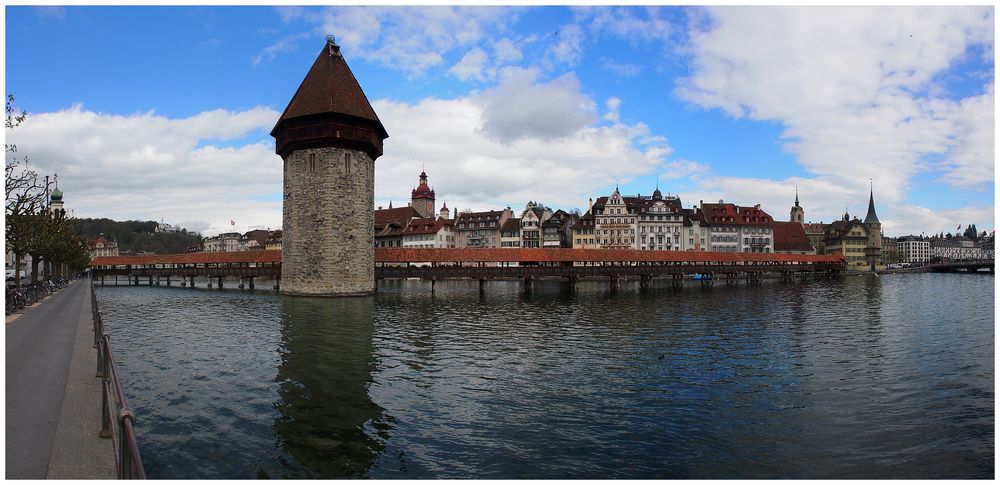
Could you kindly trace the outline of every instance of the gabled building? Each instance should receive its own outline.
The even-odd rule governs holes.
[[[455,238],[452,230],[454,222],[450,219],[429,217],[412,219],[402,234],[402,247],[407,248],[455,248]]]
[[[412,206],[392,208],[390,203],[390,209],[378,209],[374,211],[374,247],[402,247],[403,243],[403,233],[412,220],[421,217],[420,213]]]
[[[516,248],[521,247],[521,219],[512,217],[505,222],[501,228],[501,248]]]
[[[456,247],[476,248],[481,247],[500,247],[500,229],[512,216],[512,212],[509,207],[499,211],[471,212],[460,213],[455,219]]]
[[[553,213],[552,209],[540,203],[529,201],[526,206],[520,217],[520,235],[521,239],[520,246],[526,248],[538,248],[543,247],[542,225],[551,217]]]
[[[639,233],[638,248],[645,250],[679,250],[681,246],[680,239],[684,224],[684,216],[680,198],[675,196],[663,196],[658,187],[650,198],[637,197],[638,201],[638,229]]]
[[[282,230],[275,230],[269,235],[265,241],[265,250],[282,250]]]
[[[572,227],[572,248],[577,249],[593,249],[597,248],[595,241],[595,218],[589,209],[584,215],[580,217]]]
[[[119,250],[117,242],[107,239],[102,232],[97,238],[88,242],[88,247],[89,245],[91,259],[104,256],[119,256]]]
[[[592,207],[592,213],[595,218],[595,237],[597,247],[601,249],[634,249],[638,247],[638,213],[641,202],[638,197],[622,197],[617,186],[610,196],[597,198]]]
[[[724,252],[774,253],[773,239],[773,218],[762,209],[760,204],[750,207],[739,206],[720,200],[718,204],[701,204],[701,210],[704,220],[710,228],[709,251]]]

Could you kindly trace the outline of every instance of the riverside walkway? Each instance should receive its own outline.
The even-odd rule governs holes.
[[[6,317],[6,479],[115,479],[114,451],[110,440],[98,437],[101,426],[101,378],[95,377],[96,350],[94,344],[91,310],[91,288],[86,280],[76,280],[67,287],[51,295],[20,313]]]

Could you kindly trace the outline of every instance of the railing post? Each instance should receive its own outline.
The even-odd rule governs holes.
[[[104,438],[109,438],[112,436],[110,410],[110,381],[107,377],[102,380],[102,407],[101,420],[102,424],[99,437]]]
[[[119,411],[118,424],[118,436],[119,454],[120,458],[118,478],[123,479],[131,479],[135,478],[133,473],[134,469],[134,457],[132,456],[125,424],[127,419],[131,425],[134,416],[129,408],[123,408]]]

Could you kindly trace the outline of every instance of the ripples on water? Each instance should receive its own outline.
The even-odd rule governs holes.
[[[527,296],[516,282],[490,282],[481,298],[474,282],[438,282],[434,296],[423,282],[388,283],[375,298],[321,299],[279,297],[273,294],[146,287],[97,288],[131,404],[136,408],[141,449],[148,474],[157,478],[350,477],[395,478],[523,478],[992,477],[994,468],[994,277],[988,276],[923,274],[766,284],[753,287],[623,289],[611,294],[601,282],[581,283],[575,292],[558,282],[538,284]]]

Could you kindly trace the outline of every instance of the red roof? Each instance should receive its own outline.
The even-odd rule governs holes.
[[[674,262],[796,262],[814,263],[819,262],[843,262],[843,257],[838,253],[827,255],[814,255],[763,253],[734,253],[712,252],[591,249],[509,248],[457,248],[453,249],[411,248],[375,248],[374,253],[375,262],[597,262],[619,261]],[[280,263],[282,252],[278,250],[201,253],[190,253],[163,255],[99,257],[91,261],[91,266],[110,265],[188,264],[201,263]]]
[[[702,212],[707,223],[711,225],[725,224],[742,225],[755,225],[766,226],[771,225],[775,222],[771,216],[757,206],[751,207],[742,207],[731,203],[707,204],[702,203]]]
[[[775,252],[786,251],[792,251],[811,252],[816,250],[809,241],[801,224],[797,222],[775,222],[773,228],[773,243]]]
[[[430,217],[428,218],[423,218],[413,219],[402,233],[404,235],[431,234],[438,233],[444,226],[451,225],[449,220],[442,218],[436,218]]]
[[[375,253],[375,261],[388,263],[397,262],[609,262],[613,261],[684,262],[737,262],[741,261],[812,262],[840,262],[844,259],[839,253],[831,255],[817,255],[758,253],[702,252],[688,251],[659,251],[620,249],[508,248],[464,248],[444,249],[422,248],[376,248]]]
[[[135,256],[113,256],[97,257],[91,261],[91,266],[108,265],[136,265],[169,264],[221,263],[243,263],[247,262],[258,263],[281,263],[282,250],[262,250],[260,251],[218,252],[203,253],[205,252],[159,255]]]
[[[395,208],[374,210],[374,226],[377,231],[384,229],[388,224],[392,223],[405,228],[412,219],[420,217],[419,211],[410,206]]]

